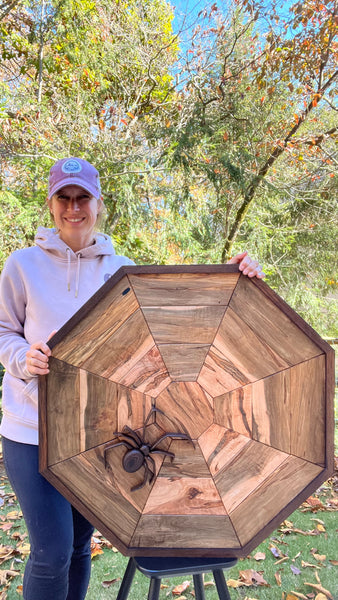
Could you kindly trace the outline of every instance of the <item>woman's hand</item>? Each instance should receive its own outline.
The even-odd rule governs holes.
[[[249,277],[256,277],[261,279],[265,277],[265,274],[262,270],[262,266],[257,262],[259,261],[254,260],[250,257],[246,251],[245,252],[238,254],[230,259],[227,264],[239,264],[239,270],[245,275]]]
[[[49,373],[48,360],[51,355],[51,350],[47,344],[41,340],[37,342],[32,344],[26,354],[26,365],[27,369],[31,375],[44,375]],[[48,340],[56,333],[56,329],[48,336]]]

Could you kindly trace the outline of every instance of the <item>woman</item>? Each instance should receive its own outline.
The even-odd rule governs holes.
[[[3,451],[6,470],[23,512],[30,538],[31,550],[24,574],[23,596],[25,600],[82,600],[86,595],[90,574],[90,545],[93,528],[38,472],[38,412],[37,376],[48,374],[48,361],[51,351],[45,341],[75,313],[120,266],[134,263],[126,257],[116,255],[109,237],[94,230],[104,207],[101,196],[99,174],[91,164],[81,158],[68,158],[57,161],[51,169],[49,179],[48,206],[55,224],[53,229],[39,228],[35,239],[36,246],[14,252],[7,261],[1,276],[0,289],[0,359],[6,369],[3,385],[3,418],[0,431],[3,437]],[[250,277],[264,277],[261,267],[244,252],[229,260]]]

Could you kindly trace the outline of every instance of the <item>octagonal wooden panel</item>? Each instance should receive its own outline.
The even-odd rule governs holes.
[[[40,467],[44,476],[126,555],[244,556],[258,544],[333,472],[333,350],[261,280],[245,278],[234,265],[203,266],[122,267],[58,332],[49,343],[53,353],[48,377],[40,377]],[[134,448],[139,458],[141,444],[143,464],[133,472],[125,471],[126,454]]]

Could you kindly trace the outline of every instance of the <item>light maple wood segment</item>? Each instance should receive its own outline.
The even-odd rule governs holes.
[[[179,549],[190,548],[210,549],[219,548],[239,548],[240,544],[230,520],[226,515],[192,515],[188,517],[185,515],[142,515],[132,540],[132,545],[138,547],[154,547],[155,544],[157,549],[175,548]]]
[[[215,477],[215,481],[216,485],[228,514],[232,513],[235,508],[254,492],[254,490],[258,487],[284,463],[288,457],[288,455],[272,448],[251,440],[249,441],[227,466],[220,470]],[[271,503],[274,504],[274,498],[271,496]],[[269,513],[270,518],[275,515]]]
[[[196,443],[193,444],[189,441],[173,439],[168,449],[175,455],[174,459],[165,458],[165,459],[159,472],[158,477],[163,477],[168,479],[172,478],[173,479],[185,477],[192,478],[196,477],[202,479],[210,476],[210,472],[207,465],[204,457],[198,444]]]
[[[252,384],[247,385],[215,398],[214,401],[214,421],[218,424],[249,437],[252,437]]]
[[[150,307],[142,308],[144,315],[156,344],[170,343],[177,344],[185,343],[189,340],[189,343],[210,344],[214,338],[225,310],[225,306],[162,306],[158,307]]]
[[[141,306],[167,306],[188,305],[192,306],[205,305],[227,305],[239,277],[239,273],[209,273],[206,267],[206,273],[178,273],[172,274],[166,273],[129,275],[134,291]]]
[[[226,473],[227,466],[231,464],[244,450],[250,442],[249,438],[238,433],[227,429],[216,424],[212,424],[198,439],[198,443],[212,475],[214,478],[220,472]]]
[[[171,381],[168,372],[158,348],[154,346],[138,361],[132,367],[124,376],[120,377],[120,372],[119,368],[111,377],[113,379],[117,379],[119,383],[128,387],[150,395],[154,398],[164,389],[168,386]]]
[[[288,453],[291,453],[291,417],[294,417],[293,408],[291,404],[290,387],[290,375],[291,369],[276,374],[259,381],[252,384],[253,438],[258,441]]]
[[[288,456],[281,466],[246,498],[235,510],[230,513],[230,517],[240,540],[243,546],[247,543],[273,518],[280,512],[321,472],[321,467],[292,456]]]
[[[225,510],[218,492],[212,479],[202,478],[171,478],[159,477],[156,481],[150,493],[146,504],[144,508],[143,514],[182,515],[186,515],[188,521],[191,514],[216,515],[222,515],[227,514]]]
[[[47,420],[48,442],[48,466],[67,458],[81,451],[80,410],[79,370],[71,365],[52,357],[49,359],[50,371],[47,380]]]
[[[325,395],[325,356],[320,356],[316,358],[298,365],[290,370],[291,386],[291,408],[292,412],[291,435],[291,453],[305,459],[321,465],[325,465],[325,426],[326,418]]]
[[[100,344],[96,346],[95,353],[87,360],[83,364],[83,368],[100,376],[114,379],[115,382],[119,382],[130,370],[154,345],[153,341],[148,328],[141,311],[139,310],[131,315],[128,320],[121,325],[112,336],[106,339],[104,344]]]
[[[273,302],[260,290],[244,276],[241,277],[233,294],[229,305],[240,318],[254,331],[257,336],[289,365],[297,364],[305,359],[309,359],[322,353],[318,346]]]
[[[182,343],[180,344],[160,344],[158,347],[171,378],[176,381],[195,381],[197,378],[201,369],[206,356],[210,347],[209,345],[199,344]]]
[[[106,342],[139,307],[136,297],[131,289],[125,293],[129,286],[128,278],[124,277],[116,285],[104,298],[100,300],[80,322],[66,334],[61,343],[57,344],[53,349],[53,356],[66,361],[73,365],[80,366]]]
[[[249,383],[249,380],[244,376],[242,372],[235,368],[229,359],[222,354],[215,346],[211,346],[204,363],[197,381],[205,391],[211,395],[214,398],[228,392],[238,388]]]
[[[126,500],[115,486],[109,471],[105,470],[102,456],[93,449],[86,453],[73,457],[66,461],[53,465],[50,470],[66,484],[68,489],[74,494],[97,515],[107,528],[111,530],[124,544],[128,546],[138,522],[140,512]]]
[[[169,431],[188,433],[192,439],[196,439],[213,421],[213,411],[207,398],[200,386],[194,382],[174,382],[163,392],[156,398],[156,406],[166,415],[156,414],[156,421],[165,431]]]
[[[226,312],[213,343],[214,346],[227,363],[225,368],[229,370],[230,374],[235,373],[240,373],[240,381],[255,381],[285,368],[289,365],[285,361],[254,333],[250,327],[229,307]]]

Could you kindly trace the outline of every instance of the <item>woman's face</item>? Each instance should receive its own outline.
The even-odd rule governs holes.
[[[75,252],[89,245],[93,242],[93,233],[99,212],[102,208],[102,201],[95,198],[78,185],[68,185],[59,190],[52,198],[47,201],[56,226],[59,232],[60,238]]]

